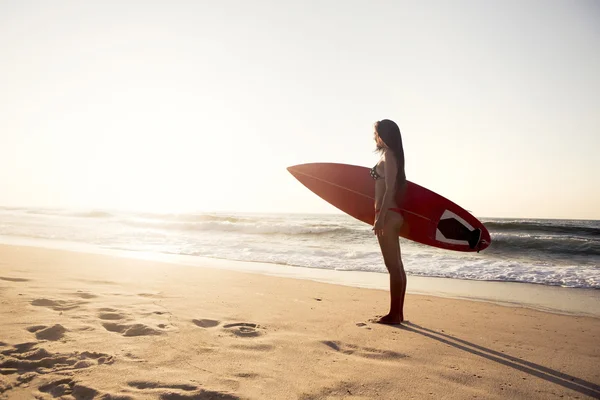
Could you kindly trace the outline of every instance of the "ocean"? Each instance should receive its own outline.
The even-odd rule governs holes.
[[[371,231],[371,227],[344,214],[264,214],[242,213],[202,213],[180,214],[141,213],[94,210],[84,211],[6,207],[0,207],[0,236],[18,238],[80,243],[108,249],[197,256],[233,260],[272,263],[284,268],[288,266],[336,270],[350,270],[386,273],[376,238]],[[401,249],[406,272],[410,275],[476,280],[533,283],[552,286],[600,289],[600,221],[583,220],[509,219],[481,218],[493,237],[491,246],[480,253],[464,253],[432,248],[401,238]]]

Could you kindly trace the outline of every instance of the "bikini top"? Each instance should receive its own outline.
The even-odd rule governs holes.
[[[383,179],[384,177],[378,174],[376,169],[377,167],[377,163],[370,171],[370,175],[374,180]]]

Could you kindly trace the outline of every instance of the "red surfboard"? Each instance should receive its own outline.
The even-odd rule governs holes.
[[[463,208],[440,195],[408,180],[406,192],[403,199],[397,199],[404,218],[404,223],[399,236],[424,244],[444,249],[467,252],[479,251],[488,247],[491,242],[489,232],[480,221]],[[335,163],[309,163],[288,167],[288,171],[310,190],[334,206],[355,218],[373,226],[375,216],[374,205],[375,183],[366,167]]]

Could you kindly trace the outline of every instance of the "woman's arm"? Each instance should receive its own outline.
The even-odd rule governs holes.
[[[378,231],[383,229],[383,223],[388,210],[393,202],[396,194],[396,181],[398,170],[396,158],[391,150],[385,149],[383,157],[385,182],[386,188],[380,211],[376,218],[374,229],[377,235]]]

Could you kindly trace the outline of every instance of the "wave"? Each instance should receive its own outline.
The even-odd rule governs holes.
[[[16,210],[0,207],[0,235],[88,244],[105,248],[120,248],[129,250],[266,262],[315,268],[385,272],[379,248],[369,225],[354,221],[345,216],[200,213],[164,214],[95,210],[70,210],[25,208]],[[403,257],[407,272],[412,275],[441,276],[452,278],[525,282],[574,287],[600,288],[600,236],[596,235],[600,225],[598,221],[500,220],[491,218],[486,224],[492,233],[492,245],[480,254],[462,253],[440,250],[403,239]]]
[[[405,256],[405,267],[408,275],[485,281],[518,282],[575,288],[587,288],[600,289],[600,277],[597,267],[568,264],[563,265],[545,264],[523,260],[506,260],[490,258],[484,260],[463,258],[452,259],[442,256],[436,256],[424,259],[408,252]],[[302,247],[291,250],[277,246],[265,252],[257,248],[250,248],[246,251],[232,246],[226,250],[211,247],[182,249],[178,251],[166,251],[167,254],[185,255],[276,264],[309,268],[387,273],[378,251],[371,250],[350,252],[346,249],[306,249],[302,252]],[[127,247],[114,247],[123,250],[132,250]]]
[[[76,212],[64,210],[54,209],[21,209],[21,211],[25,211],[26,214],[41,215],[70,217],[89,218],[110,218],[114,217],[114,214],[104,211],[94,211]]]
[[[560,235],[585,236],[592,236],[600,239],[600,227],[597,221],[552,221],[544,220],[522,221],[517,220],[505,221],[496,221],[483,222],[490,232],[533,232]]]
[[[519,235],[500,234],[502,235],[493,235],[491,246],[487,249],[485,253],[510,256],[517,255],[534,255],[545,254],[549,256],[554,255],[600,257],[600,240],[562,236]],[[591,263],[594,260],[590,259]]]
[[[357,230],[352,228],[348,228],[338,225],[295,225],[283,223],[247,223],[231,222],[232,218],[207,218],[198,222],[175,222],[171,221],[167,222],[156,220],[134,220],[122,221],[127,225],[138,228],[155,229],[169,231],[228,232],[232,232],[245,234],[268,235],[298,235],[311,236],[315,235],[319,236],[328,235],[339,237],[358,234]]]
[[[210,214],[177,214],[155,213],[136,213],[112,212],[101,210],[78,211],[62,209],[42,208],[1,207],[1,210],[23,213],[31,215],[38,215],[68,217],[83,218],[100,218],[105,219],[114,218],[118,218],[123,221],[139,219],[155,221],[157,222],[161,221],[190,222],[223,222],[235,224],[236,223],[247,223],[256,221],[259,219],[228,215]]]
[[[192,223],[197,222],[221,222],[234,224],[239,223],[249,223],[258,221],[258,218],[245,217],[228,215],[210,214],[168,214],[146,213],[138,213],[134,215],[140,219],[155,221],[173,221],[185,223],[186,222]]]
[[[162,237],[166,235],[175,236],[179,233],[187,237],[202,235],[218,235],[221,241],[228,233],[233,237],[237,234],[246,236],[253,235],[252,242],[260,241],[260,235],[265,236],[264,243],[268,243],[275,237],[289,241],[297,239],[303,243],[325,240],[332,245],[348,243],[367,243],[371,238],[370,225],[351,222],[347,218],[329,216],[208,213],[145,213],[117,212],[102,210],[78,210],[0,207],[0,211],[6,211],[8,218],[17,217],[19,221],[23,215],[34,215],[53,216],[52,220],[44,218],[44,223],[54,227],[82,225],[86,230],[106,222],[107,229],[112,226],[130,227],[149,231]],[[554,257],[564,262],[571,258],[577,258],[582,265],[600,265],[600,221],[490,219],[484,222],[492,236],[492,244],[483,254],[498,257],[519,257],[531,259],[542,259],[551,263]],[[422,247],[418,243],[410,242],[411,246]],[[81,224],[76,224],[74,218],[80,218]],[[63,222],[57,217],[65,217]],[[23,222],[31,220],[27,218]]]
[[[87,218],[110,218],[114,217],[114,214],[108,212],[100,211],[89,211],[91,212],[74,213],[69,215],[72,216]]]

